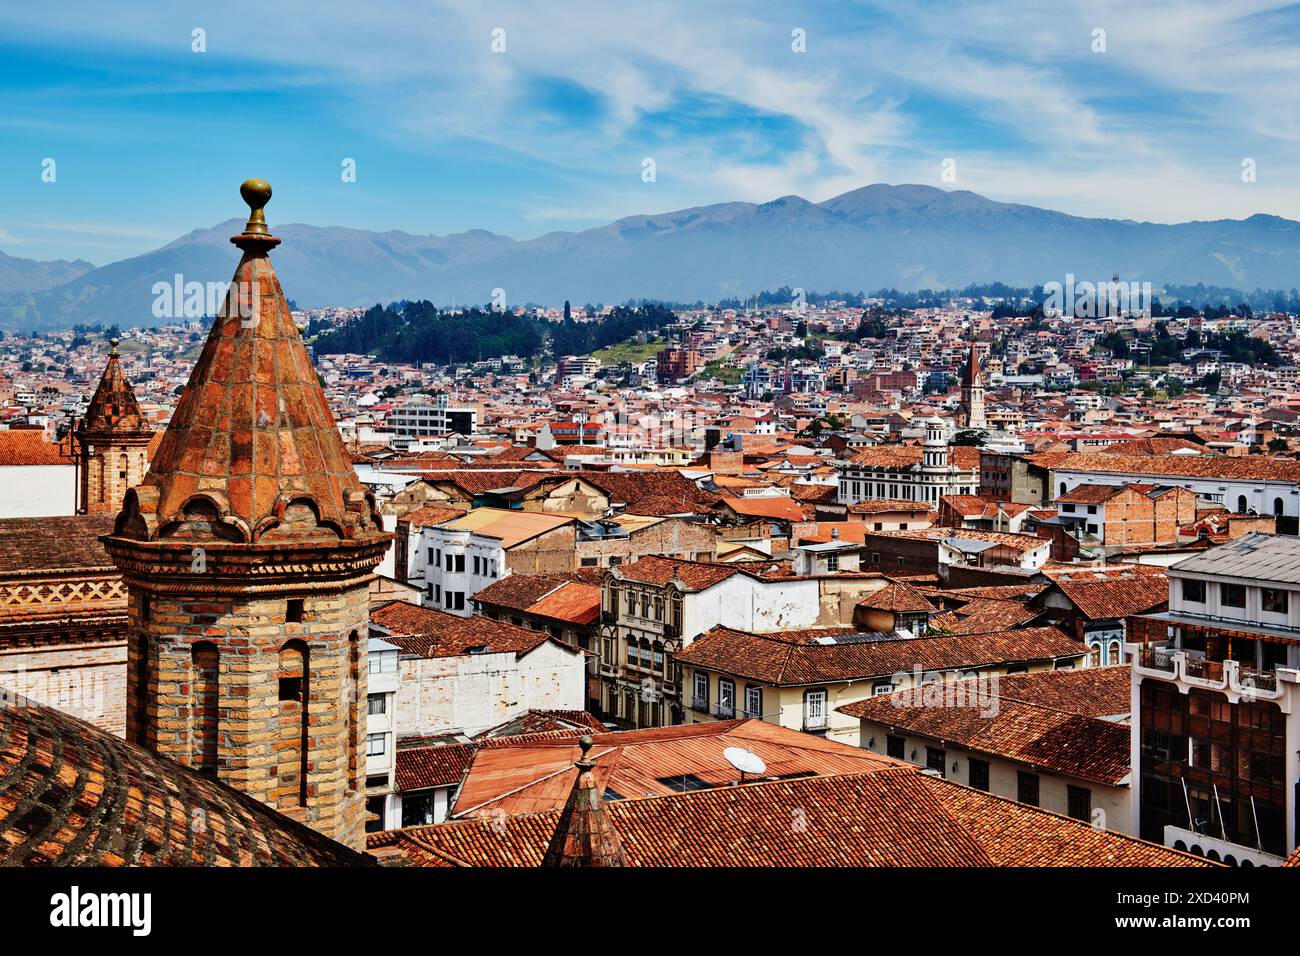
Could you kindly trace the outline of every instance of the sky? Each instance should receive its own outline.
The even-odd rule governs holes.
[[[119,3],[49,1],[0,6],[0,250],[12,257],[86,259],[99,265],[148,251],[188,233],[247,213],[236,192],[240,181],[258,175],[274,185],[267,220],[439,234],[483,228],[520,239],[602,225],[620,217],[729,201],[761,202],[793,193],[817,202],[871,183],[921,183],[1088,216],[1169,222],[1269,214],[1300,220],[1300,4],[1225,0],[1086,2],[1015,0],[778,3],[764,0],[567,0],[563,3],[417,0]]]

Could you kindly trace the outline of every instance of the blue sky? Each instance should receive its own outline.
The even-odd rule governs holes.
[[[763,2],[572,0],[566,3],[312,2],[134,5],[49,1],[0,9],[0,251],[29,258],[84,258],[103,265],[241,214],[236,186],[249,175],[265,176],[276,189],[269,220],[440,234],[481,227],[520,238],[599,225],[622,216],[732,200],[763,201],[794,192],[816,202],[872,182],[925,183],[1086,215],[1173,222],[1268,213],[1300,219],[1300,5],[1246,0],[1084,2]],[[357,182],[341,182],[343,159],[356,160]],[[206,53],[191,51],[194,29],[206,31]],[[806,53],[791,50],[794,29],[806,31]],[[56,160],[56,181],[40,179],[45,158]],[[505,30],[505,52],[492,52],[492,30]],[[1256,181],[1241,182],[1244,159],[1255,160]],[[942,162],[955,160],[956,182],[941,180]],[[645,158],[655,159],[656,181],[641,179]],[[1105,30],[1105,52],[1094,52],[1096,30]]]

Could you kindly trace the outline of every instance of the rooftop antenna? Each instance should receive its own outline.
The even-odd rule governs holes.
[[[764,761],[750,750],[733,746],[725,749],[723,753],[724,758],[735,768],[741,772],[741,784],[745,783],[745,775],[749,774],[760,777],[766,773],[767,767]]]

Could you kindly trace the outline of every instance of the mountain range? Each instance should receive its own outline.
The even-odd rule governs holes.
[[[274,223],[272,231],[285,241],[272,255],[286,294],[300,307],[351,306],[405,299],[428,299],[440,305],[488,303],[497,287],[505,290],[507,304],[616,303],[632,298],[710,302],[783,286],[818,291],[957,289],[972,283],[999,281],[1018,287],[1065,280],[1066,273],[1094,281],[1111,278],[1165,285],[1205,284],[1239,288],[1290,289],[1300,285],[1300,222],[1261,214],[1242,220],[1195,221],[1171,224],[1080,217],[1026,205],[997,202],[968,191],[946,191],[927,186],[875,184],[817,203],[791,195],[760,204],[732,202],[623,219],[581,232],[554,232],[524,242],[479,229],[444,236]],[[36,262],[0,255],[0,327],[20,330],[66,328],[76,324],[161,325],[152,312],[154,282],[230,280],[237,259],[227,240],[243,225],[234,219],[191,232],[152,252],[94,269],[86,262]]]

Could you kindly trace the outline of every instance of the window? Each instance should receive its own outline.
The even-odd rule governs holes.
[[[455,572],[465,572],[465,558],[464,554],[459,554],[455,556]]]
[[[454,592],[453,597],[454,601],[453,606],[453,610],[463,610],[465,606],[465,596],[464,592]]]
[[[722,677],[719,681],[718,700],[718,717],[725,719],[734,716],[735,702],[735,682]]]
[[[753,718],[762,718],[762,688],[749,685],[746,689],[745,704],[745,716]]]
[[[481,560],[480,556],[476,555],[473,558],[473,573],[478,576],[481,572]]]
[[[598,559],[594,557],[585,557],[580,559],[580,565],[583,567],[592,567],[597,566]]]
[[[1226,607],[1241,608],[1245,608],[1245,589],[1244,585],[1234,584],[1220,584],[1220,604]]]
[[[708,706],[709,692],[709,678],[707,673],[697,671],[694,675],[693,682],[693,705],[696,710],[707,710]]]
[[[1288,592],[1281,589],[1264,587],[1262,591],[1262,610],[1269,613],[1282,614],[1288,614]]]
[[[1087,822],[1091,822],[1091,792],[1088,788],[1073,786],[1067,786],[1067,795],[1068,815],[1075,819]]]
[[[1020,771],[1017,775],[1017,801],[1032,806],[1039,806],[1039,777],[1035,774]]]
[[[610,638],[602,638],[602,662],[607,665],[612,666],[614,662],[613,640]]]
[[[302,697],[302,678],[298,677],[279,677],[279,701],[284,702],[294,701],[293,702],[301,701]]]
[[[904,750],[905,742],[903,737],[892,735],[887,735],[886,740],[886,752],[889,757],[900,760],[904,760]]]
[[[1091,515],[1095,515],[1097,512],[1097,507],[1094,505],[1088,505],[1087,508],[1087,514]]]
[[[387,703],[387,697],[383,694],[370,694],[368,697],[368,715],[383,715],[387,713],[386,705]]]
[[[301,623],[303,619],[304,605],[303,599],[288,599],[286,606],[286,622],[293,623]]]
[[[874,565],[880,565],[880,554],[877,552],[871,552],[871,563]]]
[[[818,730],[825,729],[827,725],[827,710],[828,692],[824,689],[806,691],[804,701],[805,705],[804,724],[806,730]]]
[[[969,787],[987,792],[990,788],[989,765],[987,761],[972,758],[968,758],[969,770]]]
[[[367,756],[381,756],[385,754],[386,750],[386,734],[368,734],[366,742],[366,752]]]
[[[1181,586],[1181,592],[1183,600],[1187,602],[1201,604],[1205,603],[1205,582],[1201,580],[1189,579],[1182,579]]]
[[[839,570],[839,556],[835,554],[832,554],[827,556],[827,571],[834,572]]]
[[[926,765],[928,769],[935,770],[942,776],[946,776],[946,751],[938,748],[927,747],[927,760]]]

